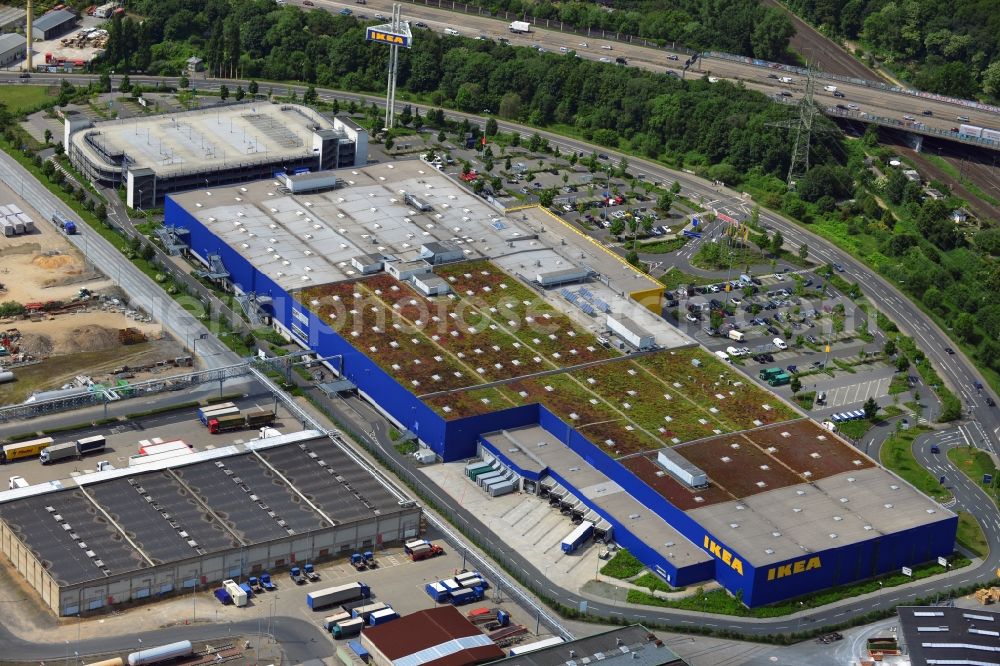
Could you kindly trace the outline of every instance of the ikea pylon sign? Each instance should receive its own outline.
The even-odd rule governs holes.
[[[410,36],[408,35],[397,33],[375,27],[367,27],[366,36],[367,41],[379,42],[401,46],[405,48],[411,48]]]

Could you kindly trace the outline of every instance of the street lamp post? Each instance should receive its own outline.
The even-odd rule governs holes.
[[[207,333],[203,333],[193,338],[192,352],[192,356],[197,356],[196,352],[197,342],[207,337],[208,335]]]

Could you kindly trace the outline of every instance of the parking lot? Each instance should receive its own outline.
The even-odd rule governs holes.
[[[104,452],[79,459],[71,458],[43,466],[37,457],[20,459],[3,466],[5,476],[3,489],[7,487],[9,476],[22,476],[30,485],[69,478],[96,471],[98,461],[107,461],[118,468],[128,467],[130,458],[138,454],[143,441],[154,444],[159,440],[166,442],[181,440],[193,447],[196,452],[243,443],[259,436],[257,430],[242,430],[211,435],[198,418],[196,409],[188,408],[96,427],[64,432],[52,435],[56,443],[70,442],[83,437],[102,435],[108,439]],[[279,406],[274,427],[283,434],[301,430],[300,424]],[[272,401],[252,398],[231,400],[242,410],[258,408],[270,409],[275,406]]]
[[[867,343],[860,333],[867,325],[867,314],[815,272],[802,271],[755,276],[739,276],[728,282],[668,292],[666,316],[722,359],[743,367],[755,380],[763,368],[779,368],[790,376],[798,375],[804,389],[812,390],[825,399],[817,402],[814,409],[823,413],[836,408],[862,404],[869,398],[881,398],[887,394],[893,373],[893,368],[879,362],[858,364],[861,359],[881,350],[881,342],[876,337]],[[790,397],[791,392],[785,382],[770,385],[770,389]]]

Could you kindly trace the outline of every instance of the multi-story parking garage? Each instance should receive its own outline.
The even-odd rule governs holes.
[[[293,174],[366,165],[368,155],[367,132],[348,117],[327,117],[305,106],[258,101],[185,112],[116,120],[94,122],[81,114],[69,114],[65,120],[64,143],[72,163],[93,182],[111,187],[126,186],[126,203],[131,207],[153,207],[161,204],[167,194],[195,188],[204,188],[275,176],[279,173]]]
[[[0,493],[0,546],[17,570],[41,596],[44,603],[61,615],[73,615],[125,602],[157,598],[229,579],[236,579],[310,560],[321,560],[400,541],[418,534],[420,508],[395,496],[320,431],[305,431],[207,451],[140,466],[81,475],[61,489],[49,484]]]
[[[399,162],[343,172],[338,190],[301,196],[281,191],[278,180],[167,197],[166,222],[189,230],[191,256],[222,269],[216,274],[239,294],[253,294],[281,333],[331,360],[329,365],[388,417],[446,462],[482,457],[495,465],[489,492],[527,490],[560,494],[601,525],[601,533],[620,542],[673,586],[689,585],[714,578],[752,607],[926,562],[952,552],[958,518],[702,349],[658,316],[660,288],[602,247],[538,210],[501,214],[421,162]]]

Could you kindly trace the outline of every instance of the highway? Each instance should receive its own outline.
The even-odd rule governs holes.
[[[906,333],[914,336],[944,378],[963,398],[975,413],[977,426],[988,445],[996,452],[1000,421],[995,410],[986,407],[975,388],[975,381],[984,381],[969,360],[960,354],[948,355],[942,350],[950,344],[944,333],[931,322],[897,289],[824,240],[783,217],[767,211],[761,215],[762,222],[779,231],[794,244],[808,243],[812,255],[824,261],[840,263],[846,270],[845,278],[862,284],[866,295]],[[941,576],[903,588],[896,588],[793,616],[767,620],[739,619],[665,610],[644,609],[640,612],[629,612],[629,617],[672,625],[703,625],[728,628],[755,635],[797,630],[800,620],[821,625],[841,622],[871,609],[889,607],[916,596],[932,594],[944,585]],[[103,268],[120,267],[122,286],[159,318],[164,317],[164,325],[181,339],[207,330],[171,301],[164,307],[158,286],[127,262],[118,251],[95,234],[85,233],[73,241]],[[681,183],[683,195],[720,210],[753,204],[736,192],[713,185],[693,175],[668,170],[656,164],[630,156],[630,173],[670,185],[675,179]],[[60,206],[58,200],[6,155],[0,155],[0,176],[23,188],[24,196],[43,215],[48,216]],[[539,133],[561,149],[588,153],[601,150],[597,147],[540,130]],[[211,336],[198,346],[207,353],[206,363],[216,356],[228,363],[237,360]],[[989,580],[995,567],[980,566],[953,573],[962,577],[954,583]],[[622,608],[604,602],[590,601],[590,612],[610,617],[622,614]],[[381,102],[377,97],[321,90],[320,97]],[[576,605],[580,597],[556,588],[550,594],[566,605]],[[499,128],[529,136],[537,130],[502,121]],[[544,578],[531,562],[522,561],[516,564],[534,579]],[[222,83],[236,85],[236,81],[191,82],[201,87],[215,87]],[[156,84],[156,77],[134,76],[132,82]],[[384,433],[377,433],[379,442],[391,456],[393,449],[386,444]],[[482,118],[450,112],[451,117],[465,117],[475,123],[482,123]],[[93,79],[89,76],[56,75],[50,78]],[[44,83],[45,76],[31,78],[31,83]],[[291,85],[285,87],[302,92],[305,87]],[[500,550],[506,550],[500,542],[489,544]],[[424,487],[431,495],[440,498],[433,489]],[[93,237],[88,246],[83,246],[88,235]],[[613,160],[623,157],[612,153]]]
[[[629,66],[660,72],[671,71],[681,76],[688,54],[602,38],[596,32],[592,37],[534,26],[532,34],[520,35],[511,33],[508,28],[510,20],[482,15],[469,14],[421,4],[403,3],[402,19],[410,21],[415,40],[419,40],[421,31],[415,24],[422,21],[432,30],[443,33],[446,28],[458,30],[465,37],[487,36],[493,39],[504,37],[514,45],[539,47],[556,54],[574,50],[580,57],[592,60],[626,58]],[[860,106],[860,111],[902,121],[905,114],[933,128],[948,130],[960,124],[959,116],[969,117],[969,124],[1000,129],[1000,114],[863,85],[818,78],[815,98],[822,108],[851,103]],[[788,74],[795,80],[791,85],[767,78],[769,74],[786,75],[778,70],[714,57],[700,59],[685,76],[711,76],[743,82],[750,88],[772,95],[784,90],[791,92],[796,100],[801,98],[804,88],[804,77],[798,74]],[[315,0],[315,9],[325,9],[334,13],[349,8],[356,16],[365,15],[369,22],[383,23],[374,18],[377,13],[391,17],[393,0],[367,0],[367,5],[357,5],[353,1]],[[821,86],[833,83],[846,97],[838,99]],[[289,4],[296,4],[305,9],[301,0],[291,0]],[[934,116],[924,116],[923,111],[931,111]],[[677,60],[668,59],[672,54]]]

